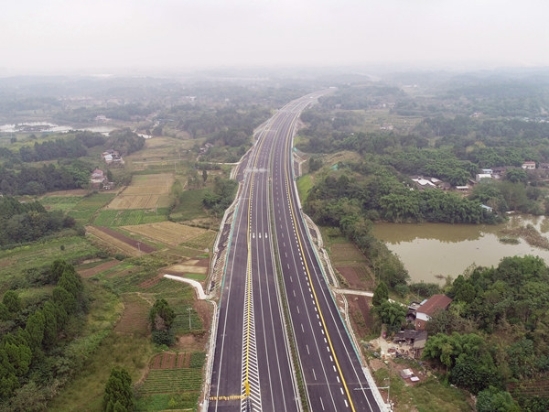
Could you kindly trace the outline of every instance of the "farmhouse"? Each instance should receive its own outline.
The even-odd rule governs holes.
[[[521,167],[526,170],[535,170],[536,168],[536,162],[532,161],[525,161],[522,165]]]
[[[417,330],[424,330],[426,326],[427,322],[429,322],[434,314],[439,311],[447,309],[452,301],[452,299],[445,295],[441,294],[437,294],[432,296],[428,299],[422,302],[420,306],[416,309],[415,318],[415,325]]]
[[[490,179],[492,178],[492,174],[489,174],[481,173],[476,175],[476,181],[479,182],[484,179]]]
[[[124,161],[120,155],[118,151],[110,149],[102,153],[102,156],[106,164],[110,165],[111,164],[118,164],[123,165]]]
[[[418,188],[422,189],[427,188],[436,188],[436,186],[434,183],[427,179],[425,179],[422,177],[418,177],[416,178],[412,178],[412,181],[414,181],[418,187]]]
[[[95,189],[99,189],[100,188],[106,183],[108,183],[107,178],[104,174],[104,172],[100,169],[96,168],[91,174],[90,179],[90,184],[91,188]]]

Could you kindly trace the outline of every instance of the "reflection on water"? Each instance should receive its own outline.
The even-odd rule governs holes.
[[[500,230],[507,228],[513,228],[530,224],[543,234],[549,232],[549,219],[542,217],[536,217],[516,215],[510,218],[508,222],[500,225],[459,225],[426,223],[422,224],[398,224],[382,223],[374,225],[374,233],[377,238],[386,242],[388,248],[400,257],[409,273],[412,281],[440,282],[436,275],[450,275],[454,278],[460,274],[473,263],[479,266],[496,266],[503,257],[517,255],[521,256],[528,255],[539,256],[549,263],[549,251],[536,248],[529,245],[521,239],[518,245],[503,244],[497,240],[501,237]]]

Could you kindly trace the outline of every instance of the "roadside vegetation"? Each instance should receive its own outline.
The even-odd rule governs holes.
[[[152,411],[170,409],[195,409],[199,402],[212,308],[207,302],[197,301],[190,285],[162,278],[163,272],[207,282],[210,253],[224,209],[232,202],[238,184],[228,179],[231,167],[221,163],[236,161],[252,144],[252,129],[268,118],[272,107],[302,94],[298,91],[278,90],[257,105],[253,92],[242,86],[219,91],[214,87],[195,88],[204,100],[192,105],[175,105],[131,103],[118,108],[83,108],[48,106],[55,113],[50,120],[74,121],[83,125],[105,115],[115,127],[107,136],[96,132],[40,133],[40,126],[20,126],[20,131],[5,138],[0,134],[0,246],[0,309],[2,336],[0,343],[1,374],[0,410],[12,411],[121,410]],[[90,173],[100,167],[111,184],[108,190],[90,185]],[[124,157],[124,163],[107,165],[101,154],[111,149]],[[66,268],[68,275],[52,276],[53,268]],[[148,141],[132,130],[156,137]],[[226,92],[234,93],[228,102]],[[65,313],[54,305],[63,305]]]
[[[388,337],[402,329],[413,329],[414,325],[406,321],[407,307],[386,300],[390,297],[402,302],[419,301],[438,293],[445,293],[454,299],[448,311],[440,312],[428,325],[429,336],[423,355],[425,363],[404,359],[389,360],[390,367],[376,364],[374,375],[382,388],[391,382],[391,397],[398,410],[510,410],[544,411],[548,409],[545,331],[546,327],[543,315],[548,308],[543,288],[548,271],[545,263],[533,257],[503,259],[497,268],[472,268],[455,280],[448,278],[444,284],[410,283],[405,268],[371,233],[375,221],[404,222],[441,222],[459,224],[489,224],[503,220],[508,211],[541,215],[547,214],[549,154],[547,143],[549,128],[546,109],[549,98],[549,84],[543,81],[533,90],[534,79],[448,79],[436,85],[420,75],[421,88],[412,90],[402,85],[404,81],[397,74],[388,86],[365,82],[345,85],[300,116],[305,125],[296,141],[297,148],[308,154],[304,176],[298,182],[304,210],[320,225],[337,272],[348,287],[375,291],[372,306],[362,298],[348,295],[350,316],[359,338],[370,340],[384,331]],[[546,248],[547,239],[530,226],[502,232],[502,242],[515,242],[519,237],[527,240],[532,246]],[[353,243],[363,255],[363,270],[347,261],[340,237]],[[400,361],[422,374],[421,383],[410,386],[397,373],[404,368]],[[337,155],[351,151],[359,158],[335,160]],[[478,183],[477,175],[487,170],[494,175]],[[502,87],[504,80],[514,83],[513,91]],[[375,353],[365,349],[366,355],[375,363]],[[523,163],[533,162],[535,169],[523,169]],[[431,392],[429,398],[421,395],[428,387]],[[469,394],[477,396],[476,406]]]
[[[302,81],[278,79],[261,84],[181,83],[168,79],[110,79],[82,78],[77,83],[46,79],[34,84],[16,78],[0,85],[0,121],[17,124],[17,132],[0,134],[0,198],[0,236],[1,356],[0,411],[98,410],[126,402],[106,396],[109,379],[131,384],[134,410],[196,409],[199,401],[211,307],[195,300],[191,286],[161,278],[165,271],[206,283],[211,250],[224,209],[231,203],[238,184],[228,179],[231,165],[253,145],[252,132],[285,102],[326,85],[326,79]],[[468,77],[405,75],[387,75],[387,84],[372,83],[366,78],[328,79],[340,87],[302,115],[304,126],[295,142],[308,159],[302,166],[307,174],[298,181],[304,209],[319,223],[343,287],[373,290],[385,283],[377,293],[376,309],[371,310],[366,296],[349,300],[350,315],[361,340],[379,334],[384,323],[395,330],[402,325],[402,310],[386,302],[386,296],[400,300],[425,298],[443,291],[455,298],[446,318],[436,318],[426,354],[428,379],[413,388],[402,383],[394,370],[380,369],[374,373],[381,387],[390,373],[391,397],[402,410],[467,410],[472,403],[468,393],[478,393],[478,410],[491,410],[497,403],[547,411],[545,323],[547,268],[534,259],[504,261],[498,268],[479,268],[445,285],[411,283],[401,261],[371,234],[373,221],[407,222],[426,221],[479,224],[495,223],[508,211],[547,214],[548,149],[547,88],[544,78]],[[50,120],[80,128],[100,125],[111,129],[106,135],[89,131],[50,132],[29,123]],[[463,193],[452,188],[469,184],[482,169],[505,167],[500,179],[481,183]],[[412,177],[437,178],[451,188],[418,191]],[[173,310],[173,320],[151,323],[151,310],[157,301]],[[113,185],[92,187],[89,174],[98,167]],[[101,155],[109,149],[124,156],[124,164],[107,164]],[[527,229],[507,234],[508,238],[524,237],[540,245],[543,240]],[[537,169],[524,171],[521,166],[524,161],[534,161]],[[77,97],[83,95],[94,96],[84,108]]]

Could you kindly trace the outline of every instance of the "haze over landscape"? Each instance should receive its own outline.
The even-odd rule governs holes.
[[[229,2],[217,0],[147,0],[49,1],[29,0],[4,4],[0,18],[0,74],[73,72],[171,70],[219,67],[266,67],[400,64],[416,68],[491,68],[505,66],[536,67],[549,65],[549,55],[545,52],[549,39],[546,18],[549,13],[549,3],[541,0],[468,0],[456,1],[422,0],[344,0],[294,0],[264,1],[236,0]]]

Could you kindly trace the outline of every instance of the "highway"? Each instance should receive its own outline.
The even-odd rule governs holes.
[[[224,278],[222,284],[208,411],[301,411],[303,403],[308,411],[381,411],[367,383],[360,363],[325,279],[301,215],[301,210],[294,183],[291,148],[296,122],[302,110],[315,101],[323,92],[317,92],[288,103],[274,115],[260,134],[254,147],[241,166],[241,186],[232,225]],[[306,399],[300,399],[296,378],[301,370]],[[287,308],[291,336],[287,336],[283,307]],[[290,341],[297,351],[297,365],[293,363],[290,351]]]

